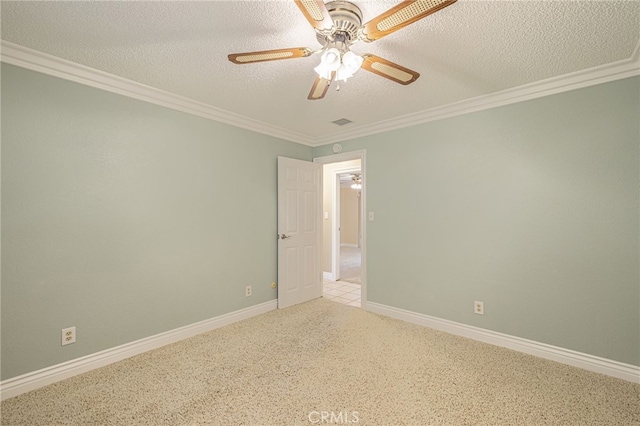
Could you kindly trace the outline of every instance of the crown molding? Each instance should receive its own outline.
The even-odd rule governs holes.
[[[210,105],[142,84],[3,40],[2,39],[0,60],[6,63],[133,98],[256,132],[308,146],[315,147],[385,132],[511,104],[631,77],[640,75],[640,41],[636,46],[630,58],[563,75],[473,98],[405,115],[321,137],[313,137],[249,118]]]
[[[1,51],[0,60],[6,63],[78,83],[187,113],[267,135],[309,146],[313,144],[312,139],[305,135],[259,121],[200,102],[95,69],[25,47],[1,39]]]
[[[465,114],[489,109],[578,89],[640,75],[640,42],[638,42],[630,58],[563,75],[473,98],[397,117],[379,122],[375,124],[358,127],[322,138],[314,138],[313,143],[314,147],[348,140],[412,126]]]

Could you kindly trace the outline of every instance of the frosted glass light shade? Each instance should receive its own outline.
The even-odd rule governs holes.
[[[348,78],[349,78],[354,75],[353,74],[344,63],[340,65],[340,66],[336,72],[336,80],[346,82]]]
[[[339,67],[341,62],[340,53],[336,48],[331,48],[324,52],[321,58],[321,63],[325,65],[328,69],[332,71],[336,71]]]
[[[314,68],[314,70],[319,76],[319,77],[323,78],[327,80],[331,80],[332,71],[323,63],[321,62],[318,66]]]
[[[352,75],[361,68],[362,62],[363,62],[363,58],[357,55],[350,51],[349,51],[344,54],[342,58],[342,62]]]

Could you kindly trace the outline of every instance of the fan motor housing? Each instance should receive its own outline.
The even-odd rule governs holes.
[[[326,3],[327,10],[333,21],[334,25],[334,32],[330,35],[324,34],[317,30],[317,38],[320,44],[325,46],[335,40],[335,38],[344,38],[346,43],[350,44],[356,41],[358,30],[362,24],[362,12],[357,6],[350,2],[342,0],[338,0]]]

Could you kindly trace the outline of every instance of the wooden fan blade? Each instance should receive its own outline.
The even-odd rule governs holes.
[[[327,92],[331,82],[335,77],[335,71],[332,75],[332,79],[330,80],[325,79],[319,76],[317,76],[310,91],[308,96],[308,100],[318,100],[324,98]]]
[[[242,64],[286,59],[290,59],[309,56],[313,53],[312,49],[299,47],[300,48],[294,48],[260,51],[243,53],[231,54],[228,55],[228,60],[236,64]]]
[[[322,31],[328,31],[332,29],[333,25],[333,21],[327,9],[323,0],[294,0],[295,2],[311,25],[316,29]]]
[[[369,42],[377,40],[383,37],[409,25],[429,15],[454,3],[457,0],[406,0],[363,25],[362,40]]]
[[[371,54],[362,55],[363,59],[362,68],[378,75],[396,82],[400,84],[407,85],[415,81],[419,78],[420,74],[414,71],[387,60]]]

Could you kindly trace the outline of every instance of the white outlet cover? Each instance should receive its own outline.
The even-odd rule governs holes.
[[[74,343],[76,342],[76,326],[67,328],[61,330],[61,344],[62,346]]]

